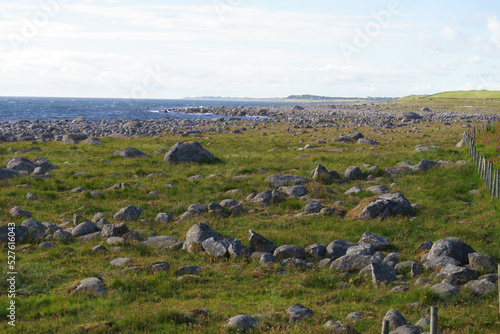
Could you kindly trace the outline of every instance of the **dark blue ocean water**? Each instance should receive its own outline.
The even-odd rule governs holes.
[[[0,97],[0,121],[15,121],[26,120],[31,121],[72,120],[80,116],[89,121],[102,120],[143,119],[157,119],[166,117],[187,119],[192,118],[208,118],[221,117],[208,114],[190,114],[175,112],[164,113],[163,111],[172,108],[222,106],[232,107],[239,106],[268,106],[283,105],[287,103],[270,102],[206,100],[190,100],[182,99],[178,100],[142,99],[85,98],[59,98],[37,97]]]

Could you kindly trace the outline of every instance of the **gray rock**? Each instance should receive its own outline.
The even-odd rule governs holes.
[[[32,216],[30,211],[25,210],[21,209],[21,208],[17,206],[13,208],[9,211],[9,212],[12,217],[16,219],[19,218],[29,218]]]
[[[372,245],[375,249],[376,251],[380,251],[384,250],[388,247],[389,247],[390,243],[388,239],[384,237],[370,233],[371,232],[365,232],[362,236],[358,242],[359,245],[363,245],[365,244]]]
[[[308,214],[320,212],[322,208],[322,204],[320,202],[316,201],[311,201],[306,205],[304,209],[304,213]]]
[[[33,219],[25,219],[21,224],[21,226],[23,226],[27,227],[29,232],[35,231],[37,232],[43,236],[46,230],[46,227],[41,223]]]
[[[144,157],[148,157],[148,155],[135,148],[127,148],[116,151],[112,155],[112,156],[116,156],[117,155],[121,156],[125,158],[133,158]]]
[[[249,256],[251,253],[250,249],[242,244],[240,240],[235,240],[231,242],[227,248],[229,256],[233,258],[239,258],[247,256]]]
[[[152,272],[168,272],[170,268],[170,267],[167,263],[163,262],[156,262],[155,264],[154,262],[151,268]]]
[[[92,278],[88,278],[81,280],[76,288],[73,292],[76,293],[88,292],[99,296],[102,296],[106,294],[106,291],[101,280],[97,278],[91,277]]]
[[[377,141],[366,138],[361,138],[357,140],[357,143],[363,145],[381,145]]]
[[[105,251],[107,250],[105,246],[101,244],[100,244],[96,246],[91,249],[92,252]]]
[[[183,266],[178,269],[178,272],[182,274],[194,274],[199,273],[201,269],[199,266],[194,266],[195,265],[191,266]]]
[[[69,240],[73,238],[73,235],[69,232],[65,231],[61,229],[59,230],[58,230],[54,233],[53,237],[57,239],[64,239]]]
[[[44,250],[48,250],[49,249],[57,246],[57,244],[51,241],[46,241],[41,243],[40,243],[38,247]]]
[[[274,252],[278,246],[274,242],[270,241],[264,237],[255,232],[251,230],[249,230],[249,240],[250,248],[255,251],[258,252],[274,253]]]
[[[383,259],[383,263],[385,263],[390,265],[393,267],[395,267],[399,262],[401,255],[400,253],[390,253]],[[395,269],[397,270],[396,267]]]
[[[178,142],[165,154],[164,161],[168,163],[178,164],[179,163],[196,163],[211,162],[217,159],[210,153],[210,152],[202,147],[201,143],[192,141],[187,141],[183,142]]]
[[[359,321],[364,319],[363,314],[358,312],[352,312],[346,316],[346,320]]]
[[[344,193],[344,194],[348,195],[353,194],[357,194],[363,192],[362,188],[358,186],[355,186],[351,188]]]
[[[390,309],[386,314],[383,319],[383,320],[387,320],[389,321],[390,327],[395,328],[406,325],[407,323],[406,319],[403,316],[400,312],[394,309]]]
[[[328,245],[326,251],[326,256],[330,258],[334,258],[335,259],[340,257],[346,255],[347,249],[353,246],[356,246],[357,244],[352,242],[341,240],[335,240]]]
[[[489,256],[481,253],[476,252],[474,253],[469,253],[468,255],[469,263],[472,269],[473,269],[484,272],[494,272],[497,270],[497,266],[494,260]]]
[[[331,269],[340,271],[345,272],[359,271],[372,263],[379,263],[373,256],[367,255],[344,255],[333,261],[330,267]]]
[[[207,207],[209,212],[212,211],[222,211],[224,208],[219,203],[211,202],[213,203],[209,203],[209,205]]]
[[[375,251],[373,245],[367,244],[361,244],[363,245],[358,245],[347,248],[346,255],[373,255],[373,254]]]
[[[286,193],[287,195],[291,195],[299,197],[305,196],[307,193],[308,192],[306,187],[302,185],[294,185],[296,186],[281,187],[280,189]]]
[[[327,329],[329,333],[336,334],[346,333],[350,334],[354,334],[356,333],[355,329],[351,327],[346,324],[341,323],[343,322],[337,321],[329,320],[322,326]]]
[[[456,266],[457,265],[448,264],[437,274],[435,278],[440,281],[447,280],[454,285],[461,285],[466,283],[476,278],[477,276],[477,271],[469,268]]]
[[[271,254],[267,253],[263,253],[261,256],[259,264],[262,265],[264,265],[268,263],[272,263],[276,261],[277,260],[275,256]]]
[[[390,332],[390,334],[420,334],[420,332],[416,327],[409,325],[404,325],[395,329],[394,331]]]
[[[96,232],[80,236],[79,238],[78,236],[78,240],[82,242],[86,242],[98,239],[99,237],[100,239],[100,231]]]
[[[233,199],[225,199],[221,201],[220,204],[223,208],[228,208],[239,205],[239,203]]]
[[[31,161],[23,157],[16,157],[9,159],[7,165],[7,169],[15,170],[16,171],[25,171],[29,173],[33,172],[37,166]]]
[[[373,285],[376,287],[387,284],[396,280],[396,274],[394,268],[387,264],[383,263],[372,263],[371,265],[372,273],[372,277]]]
[[[479,280],[485,279],[491,282],[492,283],[496,284],[498,281],[498,274],[494,273],[496,274],[488,274],[480,276],[478,279]]]
[[[351,166],[347,168],[344,174],[344,177],[348,180],[358,180],[366,178],[364,174],[359,167],[355,166]]]
[[[415,322],[415,327],[422,329],[423,329],[427,328],[430,324],[430,317],[429,315],[425,315],[424,317],[420,319],[416,324]]]
[[[424,166],[428,169],[430,169],[436,166],[437,166],[437,162],[430,160],[424,159],[419,162],[419,165],[423,165]]]
[[[289,319],[291,323],[298,321],[306,319],[312,317],[315,313],[310,309],[300,304],[296,304],[288,308],[287,312],[290,317]]]
[[[136,206],[128,206],[126,207],[121,209],[114,215],[114,219],[118,221],[132,221],[136,220],[140,217],[142,213],[142,209]]]
[[[392,190],[389,188],[384,186],[380,186],[381,185],[377,186],[371,186],[366,189],[367,192],[371,192],[375,194],[383,194],[388,193]]]
[[[305,259],[306,255],[305,250],[301,247],[294,245],[284,245],[275,249],[275,250],[273,255],[279,260],[283,260],[291,258]]]
[[[169,236],[152,236],[142,241],[143,244],[147,245],[164,249],[172,246],[177,243],[177,239],[174,238]]]
[[[17,244],[25,242],[28,238],[29,234],[28,227],[24,226],[16,226],[13,228],[7,225],[1,225],[0,228],[0,243],[6,243],[10,242],[9,237],[15,236],[14,237]]]
[[[126,241],[124,238],[120,237],[108,237],[106,241],[108,245],[114,246],[118,246],[123,245],[127,242]]]
[[[439,283],[431,287],[431,290],[438,294],[443,300],[449,296],[456,294],[459,294],[459,290],[453,285],[448,282],[444,281],[446,282]]]
[[[120,267],[130,263],[134,261],[130,258],[116,258],[110,261],[110,263],[111,265]]]
[[[266,178],[265,181],[271,182],[272,185],[276,187],[284,186],[289,185],[303,185],[309,182],[308,181],[307,179],[299,176],[280,174],[275,174]]]
[[[0,180],[13,178],[21,175],[20,174],[18,171],[17,171],[13,169],[4,168],[0,168]]]
[[[192,211],[202,214],[200,213],[204,213],[208,212],[208,207],[204,205],[198,204],[193,204],[188,207],[188,211]]]
[[[228,250],[223,240],[218,240],[217,238],[211,237],[202,241],[202,246],[205,251],[212,256],[216,258],[220,258],[228,256]]]
[[[440,268],[450,264],[453,265],[460,265],[460,261],[457,260],[448,256],[441,256],[437,257],[434,257],[433,259],[425,261],[424,266],[427,270],[432,271],[436,269],[440,269]]]
[[[359,215],[359,219],[366,220],[378,218],[383,219],[387,217],[393,216],[404,215],[409,216],[414,214],[414,212],[410,202],[400,193],[396,193],[392,194],[385,194],[381,195],[374,201],[364,208]]]
[[[254,203],[260,204],[266,206],[272,204],[272,198],[273,200],[272,191],[268,190],[266,190],[257,194],[251,201]]]
[[[420,245],[419,246],[417,249],[418,250],[429,250],[431,249],[433,244],[432,242],[427,240],[428,241],[426,241]]]
[[[240,314],[231,318],[226,322],[224,326],[239,329],[249,329],[254,327],[258,325],[258,321],[254,318],[245,314]]]
[[[217,239],[219,238],[218,234],[214,231],[206,224],[202,223],[199,223],[192,226],[188,231],[186,235],[186,241],[183,248],[189,252],[199,252],[203,250],[202,243],[205,240],[211,238]]]
[[[490,293],[495,290],[496,284],[495,284],[491,282],[486,279],[483,279],[479,280],[473,280],[468,282],[465,286],[466,287],[472,290],[472,293],[478,296]]]
[[[468,264],[469,260],[468,253],[475,253],[474,249],[459,239],[455,237],[448,237],[450,238],[441,239],[435,242],[429,252],[428,261],[443,256],[447,256],[453,258],[457,260],[462,264]]]
[[[156,217],[155,222],[160,223],[167,223],[171,222],[173,218],[170,214],[166,213],[158,213],[158,215]]]
[[[313,176],[312,178],[321,182],[328,183],[332,182],[334,180],[334,176],[331,174],[329,172],[323,165],[320,164],[319,163],[313,172]]]
[[[103,225],[101,232],[101,236],[104,238],[116,237],[120,237],[124,234],[128,232],[129,232],[129,230],[125,223],[120,223],[122,224],[109,224]]]
[[[395,265],[394,269],[396,270],[396,273],[401,273],[403,268],[405,267],[409,267],[410,269],[410,274],[412,278],[419,276],[424,270],[422,266],[417,263],[413,261],[405,261]]]
[[[305,250],[306,256],[317,258],[322,258],[326,253],[326,245],[316,243],[306,247]]]
[[[77,237],[87,235],[95,232],[98,231],[98,227],[93,223],[89,221],[86,221],[82,223],[73,228],[71,232],[74,237]]]

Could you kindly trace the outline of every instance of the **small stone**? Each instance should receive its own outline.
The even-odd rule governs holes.
[[[151,270],[154,272],[168,272],[170,268],[170,267],[167,263],[163,262],[157,262],[152,265]]]
[[[118,267],[123,266],[132,262],[134,261],[130,258],[116,258],[110,261],[110,263],[111,265],[118,266]]]
[[[238,329],[249,329],[254,327],[258,325],[258,321],[254,318],[245,314],[240,314],[229,319],[224,325],[226,327],[230,327]]]
[[[301,320],[303,320],[312,317],[315,313],[310,309],[300,304],[296,304],[287,309],[287,313],[289,314],[291,323]]]
[[[76,288],[73,292],[76,293],[85,292],[89,292],[96,295],[101,296],[105,295],[106,291],[101,280],[97,278],[91,277],[92,278],[87,278],[79,282],[78,286]]]

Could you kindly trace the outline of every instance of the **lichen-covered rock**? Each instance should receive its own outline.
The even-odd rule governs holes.
[[[29,160],[23,157],[16,157],[9,159],[7,165],[7,169],[11,169],[17,171],[25,171],[30,173],[34,171],[37,166],[36,165],[36,164]]]
[[[393,194],[384,194],[377,197],[376,200],[368,204],[359,214],[358,218],[362,220],[367,220],[374,219],[378,218],[383,219],[388,217],[401,215],[408,216],[415,214],[410,202],[400,193],[395,193]]]
[[[370,255],[344,255],[332,262],[330,266],[331,269],[340,271],[345,272],[359,271],[372,263],[378,263],[377,259]]]
[[[219,235],[206,224],[204,223],[199,223],[192,226],[188,231],[186,235],[186,240],[182,248],[190,252],[199,252],[203,251],[202,242],[207,239],[211,238],[218,239]]]
[[[345,255],[348,248],[358,245],[355,243],[343,240],[335,240],[328,245],[326,251],[326,255],[327,257],[335,259]]]
[[[428,256],[427,261],[443,256],[447,256],[457,260],[462,264],[468,264],[469,260],[468,253],[475,253],[474,249],[470,246],[463,242],[459,239],[455,237],[450,237],[448,238],[440,239],[433,244]]]
[[[254,327],[258,325],[258,321],[254,318],[245,314],[241,314],[231,318],[226,322],[224,326],[239,329],[249,329]]]
[[[435,292],[439,295],[441,299],[443,299],[447,298],[447,297],[455,294],[459,294],[459,291],[457,287],[445,281],[446,282],[439,283],[431,287],[431,290]]]
[[[469,253],[468,255],[469,263],[472,269],[485,272],[493,272],[497,270],[495,262],[490,256],[480,253],[476,252],[474,253]]]
[[[76,288],[73,292],[76,293],[87,292],[100,296],[106,295],[106,291],[103,285],[103,283],[100,279],[93,277],[90,278],[88,278],[81,280]]]
[[[441,271],[437,274],[435,278],[440,281],[444,280],[448,280],[451,284],[456,285],[461,285],[466,283],[472,280],[477,277],[477,271],[475,270],[450,264],[441,269]]]
[[[374,246],[376,252],[377,251],[381,251],[386,249],[388,248],[390,244],[389,240],[385,237],[380,236],[369,232],[365,232],[362,236],[358,242],[359,245],[370,245]]]
[[[128,206],[126,207],[121,209],[114,215],[114,219],[118,221],[133,221],[139,219],[142,213],[142,209],[136,206]]]
[[[390,309],[386,314],[383,319],[384,320],[388,320],[391,327],[393,328],[397,328],[401,326],[403,326],[407,324],[406,320],[400,312],[395,309]]]
[[[347,168],[344,174],[344,177],[348,180],[358,180],[366,178],[364,174],[359,167],[355,166],[351,166]]]
[[[250,247],[253,251],[258,252],[274,253],[277,247],[278,248],[277,244],[269,240],[257,233],[251,230],[249,230],[249,239]]]

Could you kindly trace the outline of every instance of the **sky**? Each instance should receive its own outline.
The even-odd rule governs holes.
[[[325,0],[230,0],[182,1],[58,0],[0,1],[0,96],[101,97],[128,98],[159,98],[170,99],[199,96],[248,97],[284,97],[294,94],[308,94],[342,97],[361,97],[372,96],[395,97],[417,94],[431,94],[443,91],[481,89],[500,90],[500,1],[354,0],[349,1]]]

